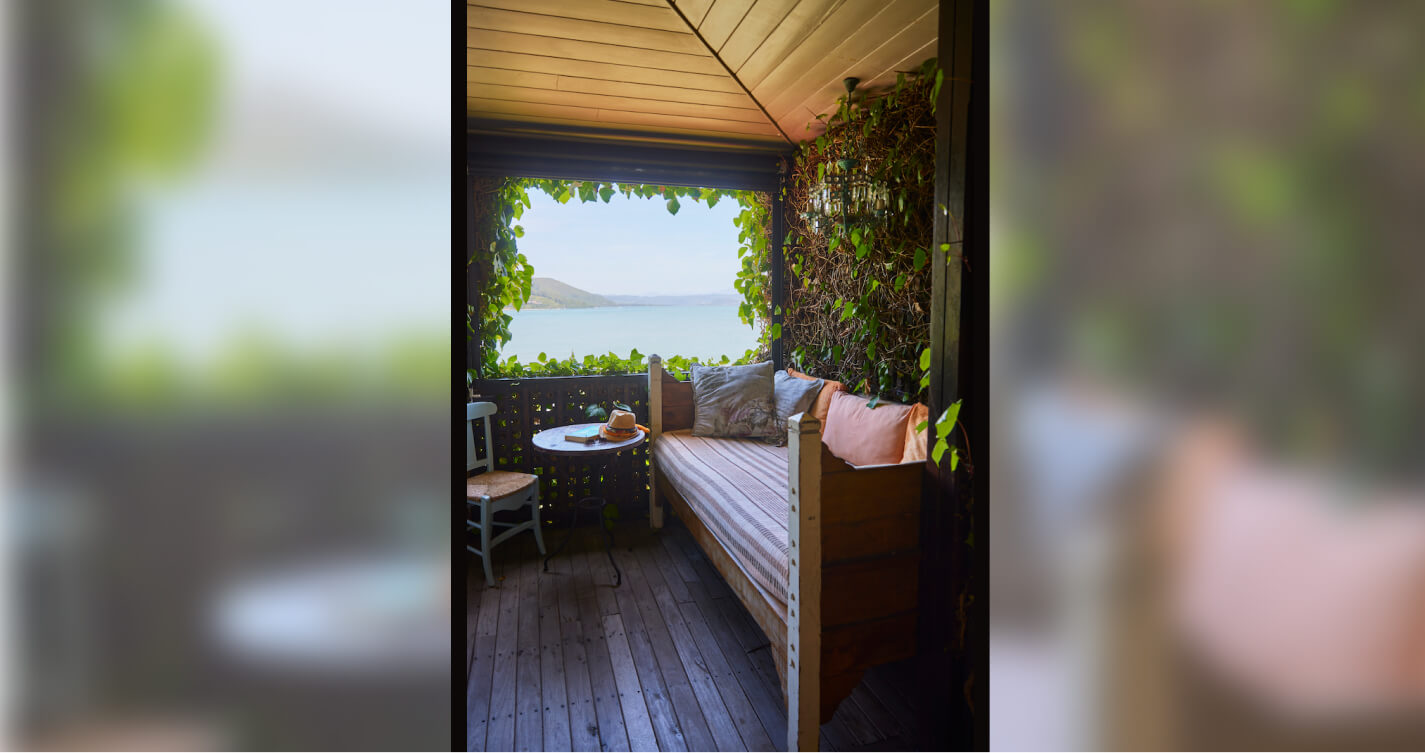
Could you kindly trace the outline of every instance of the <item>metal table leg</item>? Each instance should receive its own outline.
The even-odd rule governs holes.
[[[621,586],[621,572],[612,555],[612,550],[614,543],[611,530],[607,527],[603,513],[610,503],[602,497],[587,497],[580,500],[571,509],[569,529],[566,536],[556,549],[547,556],[544,562],[543,569],[547,573],[549,563],[552,558],[561,553],[575,534],[578,513],[580,509],[596,509],[599,513],[599,526],[603,529],[605,536],[605,552],[615,573],[615,587]],[[598,503],[596,508],[592,503]]]

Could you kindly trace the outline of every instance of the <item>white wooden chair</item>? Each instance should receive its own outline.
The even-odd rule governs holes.
[[[467,478],[467,515],[471,512],[470,507],[478,506],[478,521],[466,517],[467,532],[479,530],[480,547],[466,546],[467,550],[481,557],[488,587],[494,584],[490,553],[493,548],[516,534],[532,528],[540,554],[546,552],[539,520],[539,478],[531,474],[494,470],[494,458],[489,416],[496,412],[496,404],[488,402],[475,402],[467,405],[467,475],[473,470],[484,467],[485,473]],[[527,505],[531,508],[531,519],[521,523],[508,523],[493,521],[495,512],[521,509]],[[485,460],[477,459],[473,428],[473,423],[476,419],[484,421]],[[509,529],[491,538],[492,527],[503,527]]]

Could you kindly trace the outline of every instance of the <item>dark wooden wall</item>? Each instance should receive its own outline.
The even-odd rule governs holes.
[[[928,463],[922,521],[921,686],[930,707],[945,710],[928,721],[927,737],[941,748],[967,750],[988,749],[988,538],[988,249],[986,143],[987,57],[987,7],[983,0],[941,0],[939,16],[938,58],[945,75],[937,103],[936,166],[936,207],[934,243],[931,324],[932,349],[930,403],[932,419],[957,400],[962,400],[960,419],[970,440],[957,431],[953,439],[963,460],[957,473]]]

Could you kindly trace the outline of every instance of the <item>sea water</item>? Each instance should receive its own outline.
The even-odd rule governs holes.
[[[512,313],[511,340],[501,349],[501,360],[514,355],[522,362],[535,361],[542,351],[550,358],[567,359],[571,353],[578,357],[614,353],[625,359],[635,347],[643,355],[658,354],[664,357],[678,355],[713,360],[725,354],[734,360],[756,345],[756,332],[738,318],[737,306],[628,306],[584,309],[528,309]]]

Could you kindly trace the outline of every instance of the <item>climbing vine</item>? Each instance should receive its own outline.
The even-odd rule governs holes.
[[[663,201],[668,211],[676,216],[685,201],[704,203],[710,208],[725,200],[737,201],[743,207],[733,221],[739,231],[739,257],[742,263],[733,285],[742,297],[738,317],[759,332],[759,347],[741,354],[735,361],[723,353],[701,363],[744,363],[764,359],[773,334],[768,326],[771,309],[769,238],[770,197],[759,192],[678,186],[550,179],[481,177],[475,180],[472,210],[475,216],[475,253],[466,265],[473,266],[478,296],[467,307],[467,339],[477,350],[476,366],[468,376],[502,377],[632,373],[646,369],[646,358],[635,349],[627,359],[612,353],[550,360],[544,353],[537,361],[522,363],[513,356],[501,361],[499,351],[510,339],[511,310],[519,311],[530,298],[534,269],[528,258],[518,252],[518,240],[525,232],[519,221],[531,204],[529,190],[540,190],[563,205],[572,200],[609,203],[616,195]],[[666,357],[665,363],[676,370],[686,369],[693,359],[675,355]]]
[[[784,255],[790,273],[785,276],[783,335],[785,351],[797,369],[842,381],[855,391],[903,403],[923,399],[926,385],[921,358],[929,339],[934,190],[934,98],[940,78],[932,58],[911,75],[901,74],[890,91],[845,96],[827,120],[826,132],[798,150],[784,194],[786,228]],[[852,158],[885,199],[881,207],[858,216],[821,216],[815,205],[816,196],[832,172]]]

